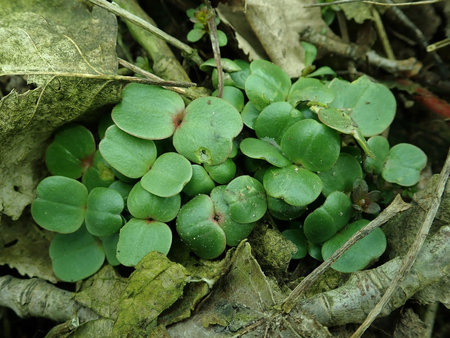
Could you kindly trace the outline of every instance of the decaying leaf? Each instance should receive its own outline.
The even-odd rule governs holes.
[[[6,216],[1,220],[0,243],[0,265],[8,264],[10,268],[15,268],[22,276],[38,277],[54,283],[57,279],[53,272],[50,258],[48,252],[52,234],[45,230],[39,228],[24,217],[16,222],[12,222]]]
[[[23,93],[13,90],[0,100],[0,175],[2,179],[0,183],[0,211],[15,220],[19,218],[25,206],[29,204],[34,197],[34,189],[42,173],[42,159],[47,139],[55,129],[65,123],[97,111],[102,107],[119,102],[121,84],[107,80],[84,78],[84,74],[114,74],[117,69],[117,58],[115,52],[117,28],[116,18],[111,14],[99,8],[93,8],[91,13],[81,2],[74,0],[37,0],[26,0],[14,1],[0,0],[0,38],[2,42],[0,53],[0,76],[28,75],[28,82],[37,87]],[[53,74],[42,76],[43,72]],[[56,75],[63,72],[64,76]]]
[[[320,8],[304,8],[303,6],[314,3],[316,0],[286,0],[276,1],[254,0],[232,1],[232,5],[219,4],[218,9],[220,17],[231,26],[235,31],[239,45],[251,60],[265,57],[265,52],[272,61],[282,67],[290,77],[298,77],[303,67],[304,55],[300,42],[299,33],[308,27],[322,33],[332,34],[322,18]]]

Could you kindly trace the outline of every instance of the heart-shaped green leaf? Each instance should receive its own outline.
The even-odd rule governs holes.
[[[191,197],[200,194],[209,194],[211,190],[216,186],[214,182],[203,167],[199,165],[192,165],[192,177],[190,181],[185,185],[182,191],[187,195]]]
[[[87,206],[85,220],[87,230],[92,234],[96,236],[108,236],[113,234],[119,230],[122,225],[122,220],[121,213],[124,207],[124,201],[121,195],[115,190],[102,187],[97,187],[90,192],[87,201]]]
[[[268,209],[271,215],[276,218],[282,220],[292,220],[299,217],[305,212],[306,208],[302,206],[294,206],[287,203],[284,200],[277,198],[272,197],[267,195]]]
[[[237,168],[234,162],[230,158],[220,164],[212,165],[204,164],[204,167],[211,178],[216,182],[220,184],[225,184],[229,183],[236,173]]]
[[[232,149],[232,139],[239,134],[243,126],[242,120],[238,111],[229,103],[222,99],[214,97],[202,97],[191,102],[186,109],[186,115],[182,123],[176,131],[173,138],[173,143],[177,151],[191,161],[198,164],[205,163],[213,165],[221,163],[226,160]]]
[[[265,191],[263,186],[259,181],[248,175],[243,175],[234,179],[226,186],[224,199],[229,206],[230,217],[236,222],[243,223],[249,223],[254,222],[263,217],[267,209],[267,204]]]
[[[325,241],[332,237],[334,234],[347,224],[352,214],[352,204],[350,198],[345,194],[339,191],[335,191],[329,195],[323,205],[312,212],[305,219],[303,228],[306,238],[313,243],[320,243]]]
[[[372,262],[383,254],[386,248],[386,238],[383,232],[379,227],[358,241],[349,248],[331,267],[335,270],[348,273],[364,269],[368,264]],[[322,245],[322,254],[324,261],[328,258],[350,238],[355,233],[369,223],[369,220],[361,219],[350,224]]]
[[[273,165],[277,167],[283,167],[291,164],[291,162],[281,154],[281,152],[273,145],[268,142],[259,139],[251,138],[245,138],[240,144],[240,148],[243,154],[251,158],[258,159],[262,159]]]
[[[129,194],[133,186],[132,184],[123,182],[119,180],[117,180],[110,184],[109,188],[112,189],[116,190],[121,195],[124,200],[124,202],[126,202]]]
[[[244,96],[241,90],[235,87],[231,86],[225,86],[224,85],[222,98],[231,104],[239,111],[243,110],[244,104]],[[212,96],[217,96],[217,90],[215,90],[212,94]]]
[[[57,234],[53,239],[50,245],[49,254],[52,261],[53,270],[56,276],[63,281],[68,282],[75,282],[91,276],[100,269],[104,262],[105,254],[102,247],[102,243],[89,233],[84,226],[75,232],[70,234]]]
[[[233,80],[234,86],[235,86],[240,89],[245,89],[245,83],[247,79],[250,74],[250,64],[246,61],[238,59],[233,61],[241,68],[241,70],[230,72],[231,79]]]
[[[180,208],[181,203],[181,199],[179,194],[169,197],[160,197],[149,192],[143,188],[140,182],[137,182],[128,195],[127,203],[127,207],[131,215],[136,218],[143,219],[151,219],[163,222],[169,222],[175,218]]]
[[[89,166],[95,151],[95,142],[92,133],[86,128],[80,125],[70,125],[57,132],[54,139],[47,149],[45,157],[46,164],[48,169],[52,175],[64,176],[76,179],[80,177],[82,174]]]
[[[205,259],[213,259],[219,256],[225,250],[226,244],[226,236],[223,230],[214,219],[215,215],[213,202],[209,196],[201,194],[195,197],[183,206],[179,212],[176,222],[176,228],[179,235],[183,242],[198,256]]]
[[[296,122],[301,120],[304,118],[302,113],[298,110],[294,108],[288,102],[276,102],[265,107],[257,117],[254,124],[254,128],[257,136],[260,138],[272,138],[278,145],[281,144],[281,139],[284,132],[292,125]]]
[[[326,196],[335,191],[347,192],[347,193],[352,191],[355,180],[363,177],[362,169],[358,161],[355,157],[347,153],[341,153],[337,161],[329,170],[321,172],[318,175],[322,181],[323,185],[322,193]]]
[[[330,103],[330,107],[340,108],[349,114],[360,130],[363,136],[371,136],[382,133],[392,122],[395,114],[396,106],[395,98],[389,89],[384,85],[371,81],[367,76],[363,76],[351,83],[339,79],[335,79],[329,83],[329,88],[335,92],[335,97],[334,101]]]
[[[383,167],[382,176],[386,181],[404,186],[414,186],[419,180],[420,172],[426,165],[427,157],[421,149],[413,145],[405,143],[400,143],[391,148]]]
[[[282,232],[282,235],[289,240],[294,243],[297,248],[297,250],[293,255],[292,253],[291,259],[300,259],[305,257],[307,253],[308,245],[307,239],[306,238],[302,231],[298,229],[287,229]]]
[[[114,125],[108,128],[106,132],[105,137],[99,144],[99,149],[106,162],[119,172],[129,178],[139,178],[145,174],[156,159],[156,146],[152,140],[144,140],[130,135],[124,132]]]
[[[85,210],[88,194],[86,187],[80,182],[70,178],[62,176],[50,176],[41,181],[37,187],[37,198],[32,202],[31,210],[33,218],[39,225],[45,229],[61,233],[72,233],[79,229],[84,220],[85,214]]]
[[[297,122],[287,129],[282,138],[281,144],[281,148],[288,159],[297,164],[301,164],[307,169],[314,171],[323,171],[331,168],[338,158],[340,150],[340,140],[339,136],[335,131],[324,125],[312,119],[306,119]]]
[[[279,101],[284,101],[288,94],[291,83],[289,76],[278,66],[266,60],[255,60],[250,65],[251,74],[248,77],[245,83],[245,91],[250,102],[259,110],[261,110],[271,103]]]
[[[253,129],[254,129],[254,125],[257,118],[260,113],[260,112],[251,102],[247,102],[244,107],[241,113],[242,118],[243,122],[248,128]]]
[[[215,219],[219,225],[223,230],[226,236],[226,244],[230,246],[235,246],[239,244],[243,239],[247,238],[253,229],[256,223],[241,223],[234,221],[231,217],[228,203],[225,201],[226,187],[224,186],[218,186],[212,190],[210,195],[214,205]]]
[[[268,195],[275,198],[279,198],[283,200],[287,203],[294,206],[305,206],[314,201],[319,195],[322,189],[322,183],[319,177],[310,171],[294,165],[291,165],[283,168],[270,168],[265,172],[263,180],[264,187]]]
[[[106,162],[101,155],[99,151],[94,154],[93,165],[86,170],[82,177],[82,183],[86,186],[89,192],[96,187],[108,187],[115,179],[114,173]]]
[[[372,136],[367,142],[369,147],[374,155],[374,158],[368,157],[364,160],[364,168],[366,172],[370,173],[381,174],[382,170],[383,170],[383,166],[389,153],[389,145],[388,141],[385,137],[381,136]]]
[[[123,91],[122,101],[113,109],[112,118],[115,123],[120,129],[133,136],[144,139],[162,139],[170,137],[178,126],[183,118],[184,112],[184,103],[181,97],[176,93],[157,86],[133,83],[126,86]]]
[[[119,265],[120,263],[117,258],[116,254],[117,250],[117,245],[119,238],[119,234],[118,232],[114,234],[106,237],[102,237],[101,239],[103,244],[103,248],[108,262],[110,265],[115,266]]]
[[[122,227],[119,236],[119,240],[117,246],[117,252],[116,256],[120,263],[126,266],[136,266],[142,258],[152,251],[157,251],[165,255],[169,252],[172,242],[172,233],[169,227],[164,223],[155,221],[143,220],[133,218]]]
[[[291,87],[288,96],[288,101],[291,105],[295,107],[299,102],[304,101],[311,101],[320,103],[325,104],[329,103],[333,101],[335,97],[335,93],[329,88],[324,85],[319,79],[300,77]]]
[[[170,197],[179,194],[183,188],[190,180],[192,176],[192,167],[189,161],[183,156],[174,152],[169,152],[163,154],[157,158],[149,172],[144,175],[141,180],[142,187],[153,194],[162,197]]]

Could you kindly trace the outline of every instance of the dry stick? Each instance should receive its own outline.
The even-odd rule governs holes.
[[[383,23],[377,9],[374,7],[372,7],[371,11],[379,37],[382,43],[385,52],[388,59],[393,60],[395,60],[395,56],[386,33]]]
[[[142,78],[130,76],[117,75],[101,74],[100,75],[94,74],[79,73],[61,72],[38,72],[28,71],[26,72],[14,72],[0,73],[0,75],[9,75],[7,76],[18,75],[22,76],[37,75],[63,77],[71,77],[92,79],[96,79],[108,81],[133,82],[147,84],[151,84],[170,87],[189,87],[196,86],[196,83],[182,82],[169,81],[161,80],[154,80],[146,78]]]
[[[224,76],[222,67],[221,62],[221,57],[218,39],[217,34],[217,29],[215,21],[215,11],[210,7],[212,12],[214,13],[208,20],[208,25],[212,47],[214,55],[214,59],[216,64],[218,77],[218,88],[217,97],[222,98],[223,94],[224,80]]]
[[[387,304],[396,290],[400,282],[409,271],[414,263],[421,248],[428,234],[436,214],[439,208],[441,199],[450,171],[450,150],[449,150],[446,161],[442,169],[435,193],[432,197],[432,203],[426,215],[423,223],[412,245],[403,260],[402,265],[381,299],[378,303],[372,310],[364,321],[351,337],[352,338],[359,338],[367,329],[380,313],[385,305]]]
[[[390,205],[380,213],[377,217],[364,227],[357,232],[325,261],[321,264],[312,272],[302,280],[283,302],[281,306],[284,312],[289,313],[296,304],[299,298],[309,287],[313,285],[324,272],[327,269],[355,243],[386,222],[398,213],[409,209],[411,205],[403,201],[399,195],[397,195]]]
[[[306,8],[317,7],[322,7],[334,5],[344,5],[353,3],[357,2],[358,3],[362,3],[374,5],[378,6],[395,7],[409,6],[420,5],[424,5],[436,3],[443,1],[441,0],[427,0],[411,2],[395,3],[387,3],[375,1],[367,0],[337,0],[337,1],[321,3],[306,5],[302,7]]]
[[[118,58],[119,64],[137,74],[139,74],[154,81],[164,81],[163,79],[152,73],[148,72],[145,70],[127,61],[120,58]],[[176,87],[172,87],[162,86],[165,88],[173,91],[183,95],[186,94],[186,90]],[[195,82],[191,85],[196,86]]]
[[[308,27],[300,33],[301,40],[309,42],[327,51],[332,52],[356,60],[362,60],[366,59],[371,65],[382,68],[391,73],[402,72],[411,72],[416,73],[421,69],[421,64],[415,58],[411,58],[404,60],[390,60],[379,55],[372,50],[367,51],[367,49],[351,43],[349,44],[336,40],[320,34]]]
[[[162,39],[168,43],[184,52],[194,62],[199,65],[203,62],[199,56],[196,50],[179,40],[166,33],[155,26],[128,11],[123,9],[115,3],[110,3],[105,0],[88,0],[89,2],[107,10],[112,13],[125,19],[147,30]]]

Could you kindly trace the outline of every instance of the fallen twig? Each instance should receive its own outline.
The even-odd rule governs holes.
[[[357,338],[362,336],[362,335],[381,312],[386,304],[391,298],[393,294],[397,289],[400,282],[410,270],[415,261],[420,250],[428,234],[440,204],[441,199],[450,171],[450,152],[449,150],[446,161],[442,169],[435,193],[432,197],[432,202],[426,215],[423,223],[412,245],[408,251],[402,262],[402,265],[381,299],[368,315],[366,319],[352,336],[352,338]]]
[[[289,313],[296,304],[299,298],[308,288],[314,284],[323,273],[327,269],[353,245],[359,240],[367,235],[372,231],[386,222],[398,213],[408,209],[412,206],[404,202],[398,194],[391,204],[379,214],[376,218],[356,233],[341,247],[337,250],[325,261],[321,264],[312,272],[304,278],[282,303],[282,308],[284,312]]]
[[[210,9],[213,14],[208,20],[208,25],[209,33],[215,60],[217,71],[218,80],[217,97],[222,98],[223,94],[224,80],[224,76],[222,67],[221,62],[221,57],[218,39],[217,34],[217,29],[215,21],[215,12],[210,6]]]

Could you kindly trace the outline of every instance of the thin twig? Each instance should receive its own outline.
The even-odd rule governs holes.
[[[156,81],[165,81],[165,80],[152,73],[148,72],[145,70],[127,61],[120,58],[118,58],[119,64],[137,74],[139,74],[151,80]],[[169,87],[163,86],[163,87],[183,95],[186,94],[186,90],[176,87]]]
[[[208,22],[209,33],[215,60],[218,77],[218,88],[217,97],[222,98],[223,94],[224,80],[224,76],[222,67],[221,62],[221,57],[218,39],[217,34],[217,29],[215,21],[215,11],[209,6],[210,9],[214,15],[211,15],[207,22]]]
[[[364,321],[351,337],[352,338],[360,338],[362,335],[381,312],[383,308],[389,301],[394,293],[397,289],[401,281],[408,273],[413,265],[422,246],[428,234],[436,214],[440,205],[441,198],[450,172],[450,150],[449,150],[446,161],[440,175],[434,196],[432,196],[432,202],[430,207],[425,216],[424,222],[418,232],[414,241],[403,260],[402,265],[381,299],[372,310]]]
[[[281,306],[284,312],[289,313],[296,304],[299,298],[309,287],[313,285],[323,273],[327,269],[334,263],[355,243],[386,222],[398,213],[408,209],[411,205],[403,201],[399,195],[397,195],[390,205],[380,213],[377,217],[356,233],[348,240],[325,261],[321,264],[312,272],[302,280],[283,302]]]
[[[383,23],[377,9],[374,7],[372,7],[371,11],[379,37],[382,43],[385,52],[388,59],[393,60],[395,60],[395,56],[386,33]]]
[[[203,62],[199,56],[196,50],[179,40],[166,33],[155,26],[128,11],[123,9],[115,3],[110,3],[105,0],[88,0],[89,2],[107,10],[112,13],[125,19],[143,28],[162,39],[168,43],[184,52],[194,62],[199,65]]]
[[[151,84],[170,87],[192,87],[197,85],[195,83],[183,82],[168,81],[162,80],[153,80],[146,78],[142,78],[130,76],[115,75],[101,74],[102,75],[94,74],[79,73],[63,72],[40,72],[29,71],[25,72],[14,72],[0,73],[0,75],[5,75],[9,76],[16,75],[24,76],[37,75],[47,76],[64,77],[71,77],[92,79],[96,79],[109,81],[133,82],[147,84]]]
[[[307,5],[303,6],[304,8],[319,7],[324,7],[334,5],[344,5],[354,3],[362,3],[374,5],[378,6],[395,7],[409,6],[420,5],[424,5],[436,3],[443,1],[441,0],[427,0],[412,2],[393,3],[389,3],[367,0],[337,0],[337,1],[321,3]]]

